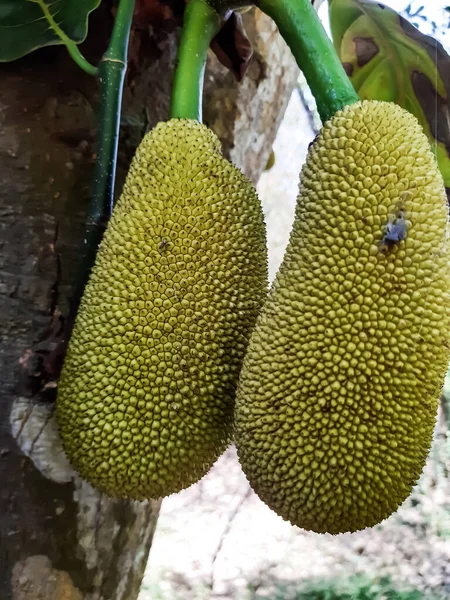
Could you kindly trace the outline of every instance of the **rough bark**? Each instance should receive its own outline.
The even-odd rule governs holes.
[[[159,511],[159,501],[134,502],[114,501],[96,492],[73,472],[63,453],[53,415],[58,367],[53,354],[67,314],[88,201],[95,148],[95,133],[98,96],[95,80],[79,71],[62,48],[45,49],[12,64],[1,65],[0,114],[0,337],[1,341],[0,466],[0,595],[3,600],[134,600],[137,596]],[[246,15],[246,25],[255,45],[255,56],[244,82],[240,84],[212,57],[207,74],[205,101],[205,120],[223,140],[225,152],[256,182],[268,157],[277,128],[297,75],[291,55],[267,18],[253,12]],[[135,33],[132,42],[134,61],[128,72],[125,90],[117,188],[119,192],[133,150],[147,128],[166,118],[178,31],[154,30],[149,33]],[[84,46],[89,58],[96,60],[104,50],[111,25],[110,5],[105,1],[91,19],[91,41]]]

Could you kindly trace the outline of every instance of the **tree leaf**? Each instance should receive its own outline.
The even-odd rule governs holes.
[[[450,187],[450,58],[440,43],[432,37],[423,34],[393,10],[379,3],[368,0],[330,0],[330,22],[335,48],[360,98],[390,101],[395,102],[416,116],[428,137],[432,148],[436,155],[446,187]]]
[[[0,0],[0,62],[12,61],[25,55],[40,47],[62,43],[61,34],[76,43],[82,42],[87,34],[87,21],[89,13],[99,6],[101,0]],[[51,19],[47,18],[46,13]]]

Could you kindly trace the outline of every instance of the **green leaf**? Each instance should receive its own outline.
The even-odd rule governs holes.
[[[395,102],[416,116],[428,137],[432,148],[436,155],[446,187],[450,187],[450,58],[440,43],[432,37],[423,34],[393,10],[380,3],[367,0],[331,0],[330,5],[330,23],[335,48],[360,98],[390,101]]]
[[[0,62],[12,61],[25,55],[43,46],[63,43],[67,44],[79,43],[83,41],[87,34],[87,22],[89,13],[99,6],[101,0],[0,0]]]

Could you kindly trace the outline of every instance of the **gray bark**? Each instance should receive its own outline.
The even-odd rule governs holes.
[[[137,596],[160,509],[157,501],[134,502],[114,501],[98,493],[73,472],[62,450],[53,414],[58,367],[54,352],[67,315],[88,202],[94,156],[98,90],[94,79],[82,73],[61,48],[46,48],[12,64],[1,65],[0,112],[0,340],[1,377],[0,432],[0,597],[4,600],[134,600]],[[205,96],[205,120],[223,141],[225,153],[256,182],[269,156],[273,140],[297,75],[292,57],[269,20],[258,13],[247,13],[245,22],[256,49],[254,59],[245,80],[240,84],[212,56],[207,72]],[[125,88],[117,187],[119,191],[130,159],[145,130],[166,117],[178,32],[151,31],[149,35],[135,32],[132,41],[134,63],[129,69]],[[91,20],[91,30],[96,32],[84,50],[93,61],[101,57],[111,25],[110,5],[104,2]]]

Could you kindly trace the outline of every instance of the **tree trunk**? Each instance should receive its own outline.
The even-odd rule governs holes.
[[[45,48],[17,62],[0,66],[0,222],[1,232],[0,303],[2,393],[0,407],[0,597],[5,600],[131,600],[136,599],[155,528],[160,502],[151,500],[143,502],[114,501],[96,491],[73,472],[62,450],[53,416],[58,368],[55,352],[68,310],[85,219],[94,158],[98,91],[95,80],[77,69],[63,48]],[[268,18],[252,11],[244,16],[256,52],[248,72],[241,85],[212,56],[207,71],[205,98],[205,120],[223,141],[225,153],[256,182],[269,155],[273,140],[297,75],[291,56]],[[117,188],[120,192],[129,161],[145,130],[166,117],[178,32],[153,28],[152,33],[134,32],[131,44],[131,61],[125,87]],[[105,48],[112,21],[109,2],[104,2],[91,18],[91,37],[83,47],[90,60],[97,60]]]

